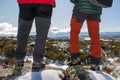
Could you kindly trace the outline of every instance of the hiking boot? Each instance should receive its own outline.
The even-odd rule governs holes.
[[[93,64],[91,64],[91,66],[90,70],[96,71],[100,71],[100,69],[99,65]]]
[[[12,76],[20,76],[22,73],[22,69],[24,65],[24,61],[20,62],[18,62],[15,64],[15,68],[12,74]]]
[[[44,69],[45,67],[45,62],[43,61],[38,62],[40,63],[36,62],[35,64],[35,61],[32,65],[32,72],[39,72],[39,71]]]
[[[101,58],[97,58],[92,56],[89,56],[90,60],[90,64],[94,64],[99,65],[101,62]]]
[[[100,69],[99,64],[100,66],[101,60],[101,58],[97,58],[92,56],[88,56],[90,57],[90,62],[91,66],[90,70],[97,71],[101,70]]]
[[[80,65],[81,63],[80,61],[80,57],[75,58],[77,59],[71,59],[70,63],[69,61],[68,64],[70,66]]]
[[[70,66],[80,65],[81,64],[80,59],[80,53],[76,53],[78,54],[71,54],[71,60],[72,61],[68,62],[69,67]]]

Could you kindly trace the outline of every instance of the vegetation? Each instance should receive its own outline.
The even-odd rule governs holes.
[[[103,67],[103,69],[102,67],[103,71],[107,72],[109,75],[112,71],[113,72],[114,69],[112,69],[108,67]]]
[[[119,47],[120,43],[120,42],[110,41],[106,41],[108,42],[102,42],[102,49],[107,53],[105,54],[109,56],[107,57],[120,57],[120,45]]]
[[[45,56],[48,58],[52,59],[53,60],[58,60],[63,61],[67,59],[70,59],[69,48],[70,48],[69,44],[69,40],[57,40],[49,38],[47,39],[46,48],[46,52]],[[7,58],[5,59],[10,59],[14,60],[14,51],[16,47],[16,39],[13,37],[7,37],[9,38],[2,37],[4,38],[0,38],[0,56],[3,56]],[[109,57],[120,57],[120,49],[119,51],[120,47],[120,42],[110,41],[104,42],[106,41],[101,41],[102,50],[105,52],[103,55],[106,55]],[[83,52],[81,52],[81,60],[84,61],[87,59],[88,61],[89,51],[90,47],[87,46],[90,45],[90,41],[81,40],[80,47],[82,51],[83,49]],[[34,49],[34,44],[30,44],[35,40],[31,37],[29,37],[28,42],[27,53],[32,54]],[[59,46],[65,42],[67,42],[68,45],[65,47],[63,47]],[[103,60],[106,60],[104,59],[105,57],[103,56]],[[1,61],[0,61],[1,64],[3,62]],[[119,60],[118,62],[120,62]],[[54,45],[55,44],[57,45]]]

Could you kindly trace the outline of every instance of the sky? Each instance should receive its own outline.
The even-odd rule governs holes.
[[[18,20],[19,9],[18,7],[17,0],[0,0],[0,33],[11,32],[17,32]],[[56,8],[53,9],[53,11],[51,23],[51,30],[52,28],[59,29],[61,31],[69,31],[70,27],[70,21],[72,13],[72,10],[74,6],[71,2],[70,4],[70,0],[56,0],[56,6],[57,4]],[[112,7],[108,8],[104,8],[101,16],[100,31],[101,32],[120,32],[120,5],[119,6],[120,0],[114,0],[113,3]],[[84,24],[82,28],[82,32],[87,32],[87,26],[85,21]],[[35,32],[35,26],[34,23],[31,31],[31,32]]]

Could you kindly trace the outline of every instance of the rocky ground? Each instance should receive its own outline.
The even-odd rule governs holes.
[[[11,75],[14,70],[14,67],[16,66],[9,66],[5,67],[7,66],[0,65],[0,80],[14,80],[15,77],[11,76]],[[120,77],[120,65],[119,67],[120,64],[116,63],[114,63],[114,67],[113,65],[114,69],[113,72],[110,74],[116,78],[116,80],[119,80],[120,79],[119,75]],[[30,62],[26,62],[24,65],[24,67],[22,71],[22,75],[24,75],[29,72],[31,72],[31,70],[32,64]],[[88,70],[89,68],[89,66],[84,66],[84,68]],[[53,68],[53,67],[52,66],[52,68]]]
[[[11,76],[11,75],[14,70],[14,67],[16,66],[9,66],[5,68],[4,66],[0,65],[0,80],[13,80],[13,76]],[[31,63],[25,63],[25,65],[23,69],[22,74],[23,75],[26,73],[31,71]]]

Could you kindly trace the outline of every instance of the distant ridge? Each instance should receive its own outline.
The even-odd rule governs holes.
[[[69,32],[64,33],[66,32],[59,32],[55,34],[50,32],[49,31],[48,37],[58,39],[64,38],[65,39],[69,39],[70,37],[69,38],[70,34]],[[100,32],[100,37],[103,38],[120,38],[120,32]],[[89,36],[88,32],[81,32],[79,36],[82,37],[89,37]]]
[[[69,35],[70,37],[70,32],[60,32],[54,33],[51,31],[49,31],[48,36],[48,37],[56,39],[69,39],[70,38]],[[100,37],[103,38],[120,38],[120,32],[100,32]],[[83,37],[89,37],[89,36],[88,32],[80,32],[82,33],[78,36]],[[0,37],[2,37],[15,36],[16,38],[16,34],[0,34]],[[31,32],[30,34],[31,36],[35,36],[37,34],[35,32]]]

